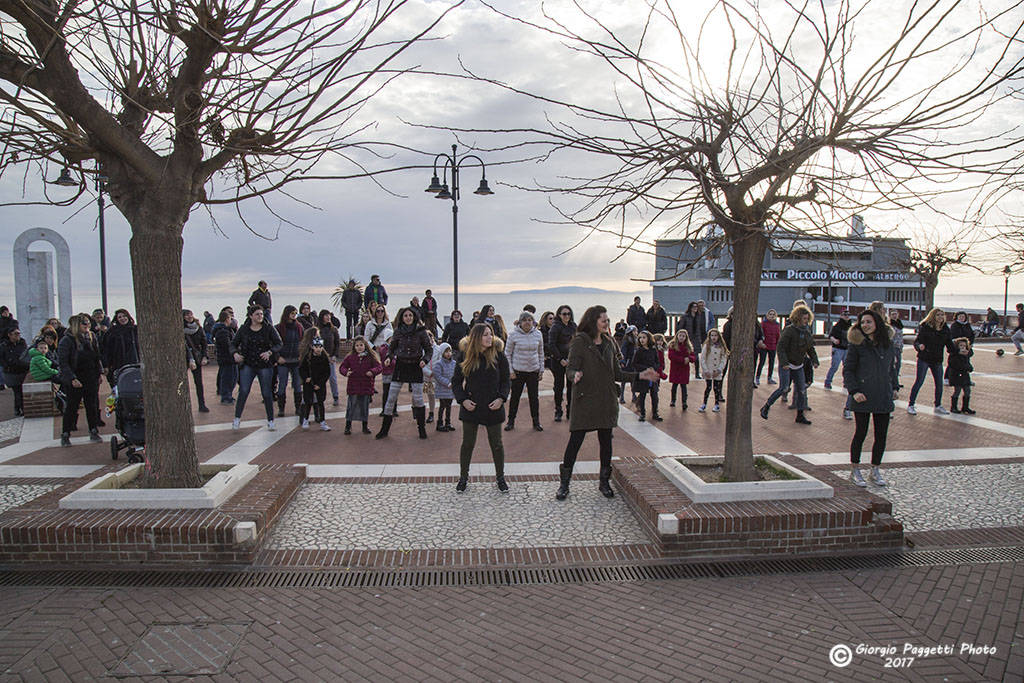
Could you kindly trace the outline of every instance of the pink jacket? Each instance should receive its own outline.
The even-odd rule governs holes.
[[[674,349],[669,346],[668,353],[668,357],[671,363],[669,377],[669,381],[674,384],[688,384],[690,376],[690,364],[695,363],[696,357],[694,353],[683,348]]]
[[[344,358],[338,370],[340,375],[347,377],[346,390],[348,395],[373,395],[375,376],[380,373],[383,367],[368,354],[361,356],[351,353]],[[371,372],[374,376],[367,376],[366,372]]]
[[[769,350],[776,350],[781,332],[781,328],[780,323],[763,320],[761,325],[764,336],[764,340],[765,347]]]

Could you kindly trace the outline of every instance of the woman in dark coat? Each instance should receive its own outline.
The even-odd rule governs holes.
[[[505,407],[511,388],[509,363],[503,352],[503,343],[493,332],[489,325],[481,323],[473,326],[468,337],[462,343],[463,360],[456,365],[451,384],[453,394],[460,407],[459,418],[463,426],[463,439],[460,451],[460,477],[456,488],[457,492],[464,492],[467,486],[471,459],[479,427],[485,426],[495,468],[496,484],[500,491],[507,492],[508,486],[504,478],[504,455],[501,426],[505,419]]]
[[[463,319],[461,311],[457,310],[453,310],[450,316],[450,320],[444,327],[440,343],[448,343],[454,349],[458,349],[462,339],[468,335],[470,327]]]
[[[616,427],[619,409],[616,382],[640,380],[654,381],[659,378],[658,370],[650,368],[640,373],[622,371],[617,361],[617,349],[612,338],[606,309],[602,306],[592,306],[586,310],[577,328],[577,333],[573,338],[568,352],[567,373],[572,379],[573,407],[569,415],[570,437],[560,469],[560,485],[555,498],[562,501],[567,497],[574,464],[587,432],[597,431],[600,448],[600,468],[599,491],[609,499],[615,495],[610,486],[612,449],[612,430]]]
[[[257,306],[250,308],[249,315],[232,339],[230,346],[234,361],[239,365],[239,391],[235,406],[235,415],[232,425],[233,430],[239,430],[242,413],[254,380],[258,378],[267,419],[267,427],[269,431],[275,431],[272,384],[276,363],[276,354],[281,350],[282,342],[277,330],[268,322],[264,322],[264,309]]]
[[[807,407],[807,389],[805,369],[809,366],[817,367],[819,363],[815,348],[812,329],[813,315],[807,307],[798,304],[789,315],[789,323],[781,333],[777,348],[780,378],[780,384],[760,409],[760,414],[763,419],[768,419],[769,410],[776,400],[786,394],[789,390],[791,381],[794,386],[794,395],[793,400],[797,410],[796,423],[810,425],[811,421],[806,418],[804,412]]]
[[[397,324],[392,335],[389,348],[389,361],[393,369],[384,411],[382,426],[375,438],[387,437],[397,409],[397,402],[403,384],[409,383],[412,393],[413,413],[421,440],[427,438],[425,427],[425,406],[423,396],[423,369],[432,358],[433,346],[424,327],[413,309],[408,307],[400,310],[396,318]]]
[[[4,384],[12,389],[14,396],[14,407],[16,416],[23,416],[23,384],[30,365],[22,359],[27,356],[28,348],[26,341],[22,338],[20,330],[16,326],[7,329],[0,339],[0,365],[2,365]]]
[[[567,376],[568,354],[570,344],[577,331],[577,327],[574,321],[572,308],[567,305],[560,305],[556,311],[554,321],[548,333],[548,339],[551,356],[551,368],[553,376],[555,413],[554,422],[561,422],[563,414],[562,406],[563,402],[563,385],[565,389],[566,412],[571,413],[572,397],[572,385],[571,378]]]
[[[852,481],[859,486],[867,486],[859,467],[861,452],[866,436],[869,422],[873,419],[874,427],[870,480],[878,486],[887,485],[879,470],[885,448],[888,427],[899,383],[895,360],[896,350],[890,338],[888,327],[876,311],[868,309],[859,314],[856,322],[847,333],[848,349],[843,365],[844,384],[851,398],[849,405],[854,414],[856,427],[851,445]]]
[[[126,309],[118,309],[114,315],[114,319],[104,339],[102,346],[102,352],[103,364],[108,373],[108,381],[111,387],[115,387],[116,379],[115,374],[122,366],[138,363],[140,359],[138,335],[138,329],[132,317]]]
[[[192,371],[198,405],[198,412],[205,413],[210,412],[205,403],[202,369],[208,362],[207,343],[205,332],[199,322],[194,316],[191,310],[183,309],[183,321],[186,346],[191,353],[195,366]]]
[[[916,398],[930,371],[935,384],[934,395],[935,414],[950,414],[942,404],[943,383],[942,378],[945,349],[955,350],[952,346],[949,326],[945,323],[946,317],[944,311],[935,307],[928,313],[919,326],[914,346],[918,350],[916,379],[910,394],[907,410],[908,414],[916,415]]]
[[[218,367],[217,380],[217,387],[220,398],[221,404],[229,405],[234,403],[233,393],[235,387],[238,383],[238,367],[235,363],[230,349],[231,341],[234,335],[232,324],[234,322],[232,310],[228,309],[221,309],[218,321],[213,325],[212,333]]]
[[[98,434],[99,418],[99,381],[103,371],[98,340],[91,330],[92,322],[90,315],[82,313],[70,318],[67,331],[58,344],[59,379],[67,398],[62,422],[61,447],[71,447],[70,434],[76,424],[79,404],[84,402],[91,441],[98,442],[102,440]]]

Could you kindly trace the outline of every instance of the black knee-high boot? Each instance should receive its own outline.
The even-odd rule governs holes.
[[[568,495],[573,466],[559,465],[560,481],[560,485],[556,493],[556,500],[564,500]]]
[[[303,401],[303,399],[301,391],[293,392],[293,399],[294,397],[296,415],[299,415]],[[321,417],[319,421],[322,421],[322,417]]]
[[[376,439],[381,439],[387,437],[393,420],[392,416],[388,415],[384,415],[382,419],[382,424],[379,432],[375,436]]]
[[[426,409],[424,405],[419,407],[413,406],[412,411],[417,425],[419,438],[424,439],[428,438],[425,426],[425,417]]]

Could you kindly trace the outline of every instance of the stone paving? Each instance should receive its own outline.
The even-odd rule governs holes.
[[[888,485],[880,488],[869,482],[869,490],[892,501],[894,516],[902,522],[906,531],[936,530],[1024,526],[1024,463],[937,467],[905,467],[882,469]],[[832,473],[845,479],[850,475],[848,469]],[[862,469],[866,477],[868,470]]]
[[[401,549],[490,548],[550,546],[581,546],[644,543],[649,540],[621,496],[610,500],[598,494],[595,481],[575,481],[569,501],[554,501],[555,481],[510,481],[510,492],[501,494],[491,482],[471,482],[465,493],[457,493],[452,484],[430,483],[387,484],[307,484],[298,492],[287,510],[282,514],[265,546],[269,549]]]
[[[0,442],[19,438],[21,434],[24,421],[24,417],[14,417],[16,418],[0,421]]]
[[[34,499],[58,487],[58,485],[36,485],[14,484],[5,484],[0,486],[0,512],[2,512],[17,507]]]

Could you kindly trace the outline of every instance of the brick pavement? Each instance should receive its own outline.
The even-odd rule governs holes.
[[[191,678],[200,681],[413,680],[417,681],[540,680],[746,680],[1020,680],[1024,673],[1021,626],[1023,563],[989,564],[641,582],[498,587],[314,589],[161,588],[131,589],[0,587],[0,681],[75,680],[101,678],[120,664],[154,623],[244,624],[244,634],[222,673]],[[995,655],[918,657],[908,669],[885,669],[881,657],[857,655],[846,669],[830,665],[827,652],[835,645],[957,645],[964,642],[996,647]]]

